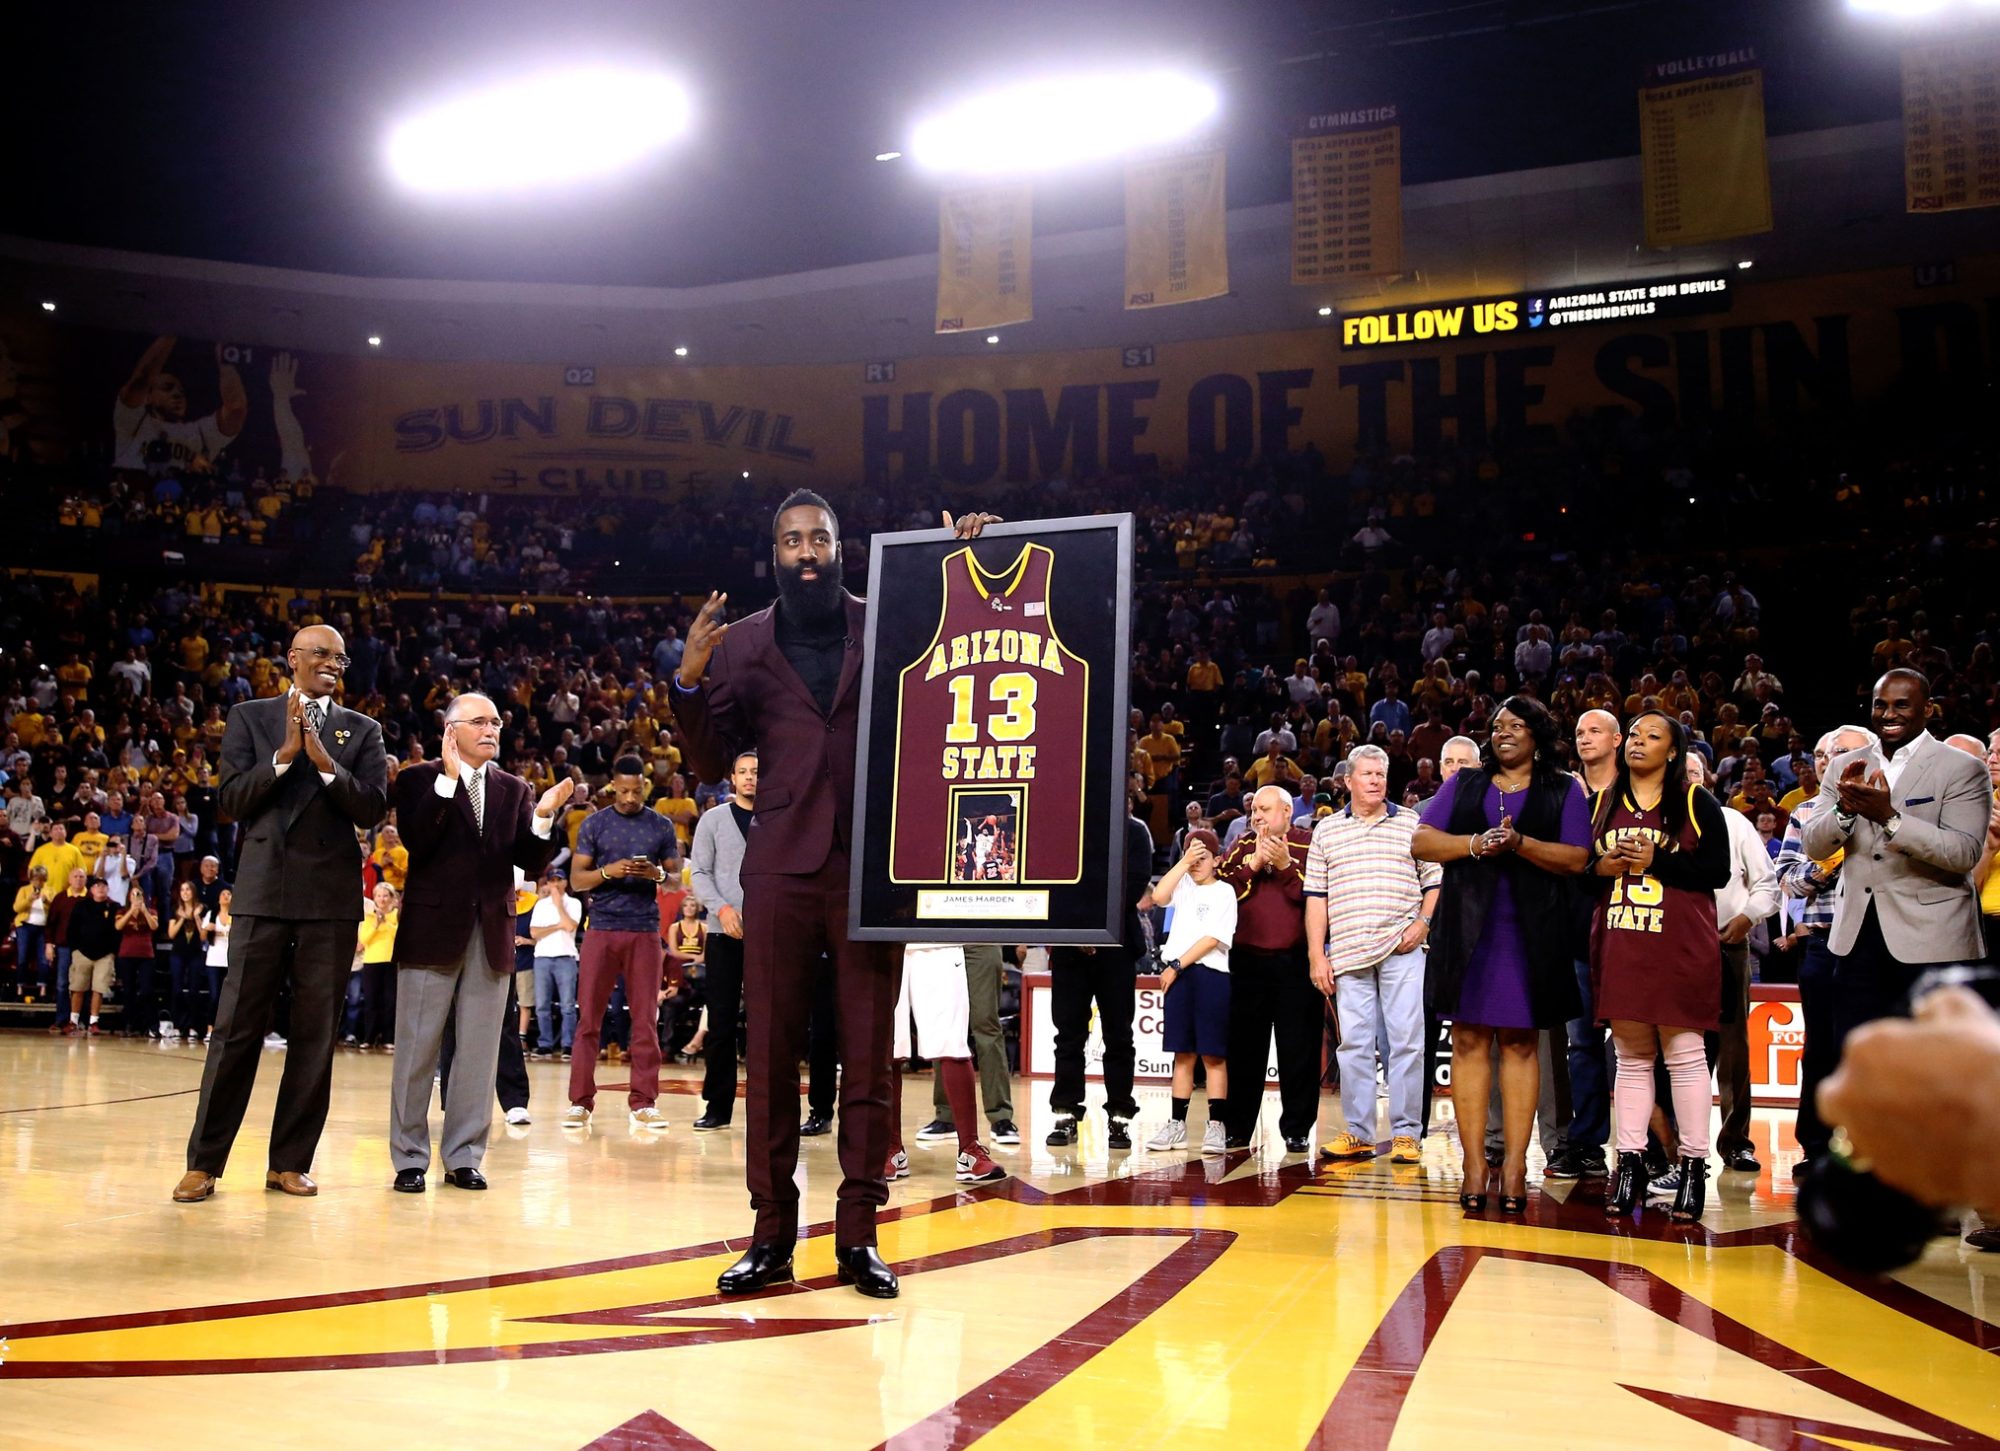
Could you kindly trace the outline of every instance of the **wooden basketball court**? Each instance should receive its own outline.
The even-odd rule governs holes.
[[[1041,1085],[1016,1081],[1023,1145],[997,1155],[1016,1178],[962,1195],[952,1179],[953,1145],[918,1146],[912,1133],[929,1115],[928,1082],[912,1078],[904,1105],[914,1176],[895,1185],[881,1249],[904,1277],[900,1300],[872,1302],[834,1284],[829,1226],[837,1170],[831,1138],[807,1141],[801,1169],[812,1236],[800,1249],[798,1287],[725,1303],[712,1290],[749,1228],[741,1130],[693,1135],[692,1079],[670,1084],[667,1134],[628,1129],[618,1093],[606,1093],[588,1135],[558,1129],[563,1066],[534,1064],[534,1123],[494,1129],[486,1193],[393,1194],[385,1139],[390,1059],[344,1052],[312,1201],[264,1191],[263,1154],[280,1053],[269,1051],[238,1152],[213,1200],[171,1204],[202,1065],[201,1048],[0,1033],[0,1227],[0,1442],[18,1448],[124,1446],[798,1448],[1508,1446],[2000,1447],[2000,1261],[1940,1240],[1923,1263],[1890,1282],[1854,1278],[1816,1257],[1792,1226],[1790,1115],[1758,1111],[1761,1175],[1723,1177],[1700,1227],[1605,1222],[1598,1185],[1541,1185],[1524,1223],[1458,1212],[1455,1140],[1434,1134],[1419,1167],[1313,1165],[1277,1157],[1107,1154],[1098,1116],[1075,1149],[1046,1150]]]

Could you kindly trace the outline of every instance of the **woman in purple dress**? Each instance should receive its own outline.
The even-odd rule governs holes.
[[[1526,1156],[1539,1094],[1538,1032],[1562,1025],[1580,1012],[1566,881],[1587,867],[1591,824],[1582,788],[1561,768],[1556,721],[1539,701],[1515,695],[1497,709],[1479,767],[1460,770],[1424,809],[1412,848],[1415,858],[1444,864],[1444,880],[1431,933],[1426,978],[1427,1007],[1434,1016],[1451,1020],[1453,1097],[1464,1160],[1463,1210],[1479,1213],[1486,1206],[1484,1142],[1493,1044],[1499,1043],[1504,1144],[1501,1211],[1517,1215],[1526,1209]]]

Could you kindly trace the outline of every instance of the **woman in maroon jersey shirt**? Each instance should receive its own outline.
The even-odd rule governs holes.
[[[1643,1205],[1647,1178],[1643,1152],[1655,1095],[1653,1070],[1656,1054],[1665,1054],[1681,1136],[1681,1185],[1670,1215],[1677,1220],[1698,1219],[1704,1208],[1711,1100],[1703,1033],[1717,1029],[1724,1006],[1714,893],[1729,878],[1730,854],[1723,808],[1706,790],[1687,785],[1685,733],[1679,722],[1658,711],[1645,711],[1627,724],[1618,780],[1593,803],[1593,869],[1602,893],[1591,923],[1591,960],[1597,1012],[1611,1027],[1618,1059],[1614,1098],[1617,1164],[1606,1206],[1607,1217],[1616,1217]]]

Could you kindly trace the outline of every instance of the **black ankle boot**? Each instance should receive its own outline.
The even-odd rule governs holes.
[[[1619,1152],[1611,1178],[1605,1206],[1606,1218],[1618,1218],[1627,1215],[1643,1203],[1650,1176],[1644,1153],[1635,1151]]]
[[[1679,1160],[1681,1183],[1669,1217],[1676,1222],[1692,1222],[1700,1219],[1705,1207],[1705,1189],[1709,1168],[1707,1159],[1684,1156]]]

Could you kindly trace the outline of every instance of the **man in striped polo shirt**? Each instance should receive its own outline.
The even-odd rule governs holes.
[[[1393,1138],[1392,1163],[1420,1163],[1424,1070],[1424,947],[1443,876],[1439,865],[1416,861],[1410,851],[1419,816],[1387,802],[1389,757],[1379,746],[1363,745],[1350,752],[1349,805],[1319,822],[1308,850],[1304,882],[1307,944],[1314,986],[1334,1000],[1341,1033],[1339,1060],[1345,1128],[1321,1149],[1327,1159],[1372,1159],[1376,1153],[1375,1067],[1378,1017],[1386,1033],[1380,1045],[1389,1087]]]

